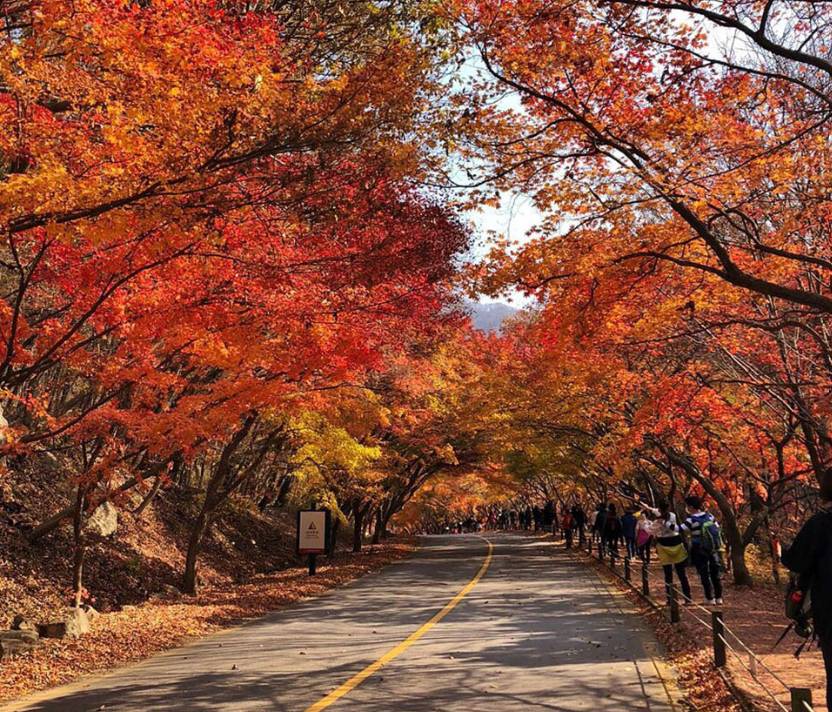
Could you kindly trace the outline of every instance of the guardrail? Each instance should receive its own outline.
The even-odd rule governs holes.
[[[627,556],[621,557],[614,548],[606,556],[602,547],[596,547],[591,536],[587,536],[584,541],[575,544],[572,537],[566,537],[566,549],[582,550],[605,567],[657,610],[664,608],[651,594],[654,586],[666,593],[668,600],[667,608],[670,621],[674,625],[681,622],[683,611],[698,624],[709,631],[712,644],[712,664],[721,674],[727,666],[729,654],[733,656],[777,707],[785,712],[814,712],[811,689],[791,686],[777,674],[736,635],[726,623],[723,610],[707,608],[692,601],[687,601],[685,607],[679,604],[682,593],[675,583],[657,582],[652,578],[648,561],[634,560]],[[789,696],[790,708],[784,704],[773,690],[760,679],[759,669],[764,670]],[[633,573],[635,568],[640,568],[640,576]],[[693,611],[704,613],[705,619]],[[726,683],[732,684],[723,674]]]

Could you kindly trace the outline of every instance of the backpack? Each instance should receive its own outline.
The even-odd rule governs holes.
[[[724,550],[724,545],[720,526],[712,517],[710,520],[703,522],[701,529],[701,547],[704,552],[708,554],[714,554]]]

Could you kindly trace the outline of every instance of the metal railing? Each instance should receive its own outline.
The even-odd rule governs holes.
[[[566,549],[583,550],[629,586],[634,591],[658,610],[662,607],[651,594],[652,584],[665,591],[668,599],[667,607],[671,624],[681,623],[683,612],[711,633],[713,653],[712,662],[715,668],[720,671],[727,666],[729,653],[750,674],[751,678],[778,708],[786,712],[814,712],[811,689],[791,686],[776,673],[726,624],[723,611],[707,608],[691,600],[684,600],[685,596],[675,583],[669,583],[664,580],[657,582],[651,573],[648,561],[638,560],[642,572],[636,583],[633,579],[634,561],[628,556],[621,557],[614,548],[604,556],[604,548],[599,546],[595,551],[592,537],[588,536],[576,545],[572,537],[566,537]],[[786,706],[777,695],[760,677],[759,669],[764,670],[789,696],[790,706]],[[623,564],[623,573],[619,573],[619,562]],[[705,614],[706,618],[696,614],[694,610]],[[683,607],[679,605],[680,598],[686,603]],[[734,644],[728,642],[729,637]]]

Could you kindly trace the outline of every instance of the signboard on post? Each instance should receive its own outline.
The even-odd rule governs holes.
[[[330,514],[328,510],[300,510],[298,514],[297,527],[297,551],[299,555],[309,555],[309,575],[315,575],[316,559],[317,554],[323,554],[328,551]]]

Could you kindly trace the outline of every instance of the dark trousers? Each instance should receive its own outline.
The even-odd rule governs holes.
[[[676,574],[679,580],[684,598],[691,601],[691,591],[689,581],[687,576],[685,563],[675,564],[676,565],[668,564],[663,566],[667,597],[670,598],[671,592],[671,588],[673,584],[673,571],[675,567]]]
[[[830,711],[832,711],[832,636],[821,639],[820,644],[825,665],[827,685],[827,706]]]
[[[692,562],[698,571],[704,591],[706,599],[711,600],[715,598],[722,598],[723,594],[723,590],[719,564],[716,557],[716,554],[703,551],[700,547],[695,546],[692,550],[691,555]]]
[[[637,550],[636,541],[635,537],[625,536],[626,550],[627,558],[635,558]]]

